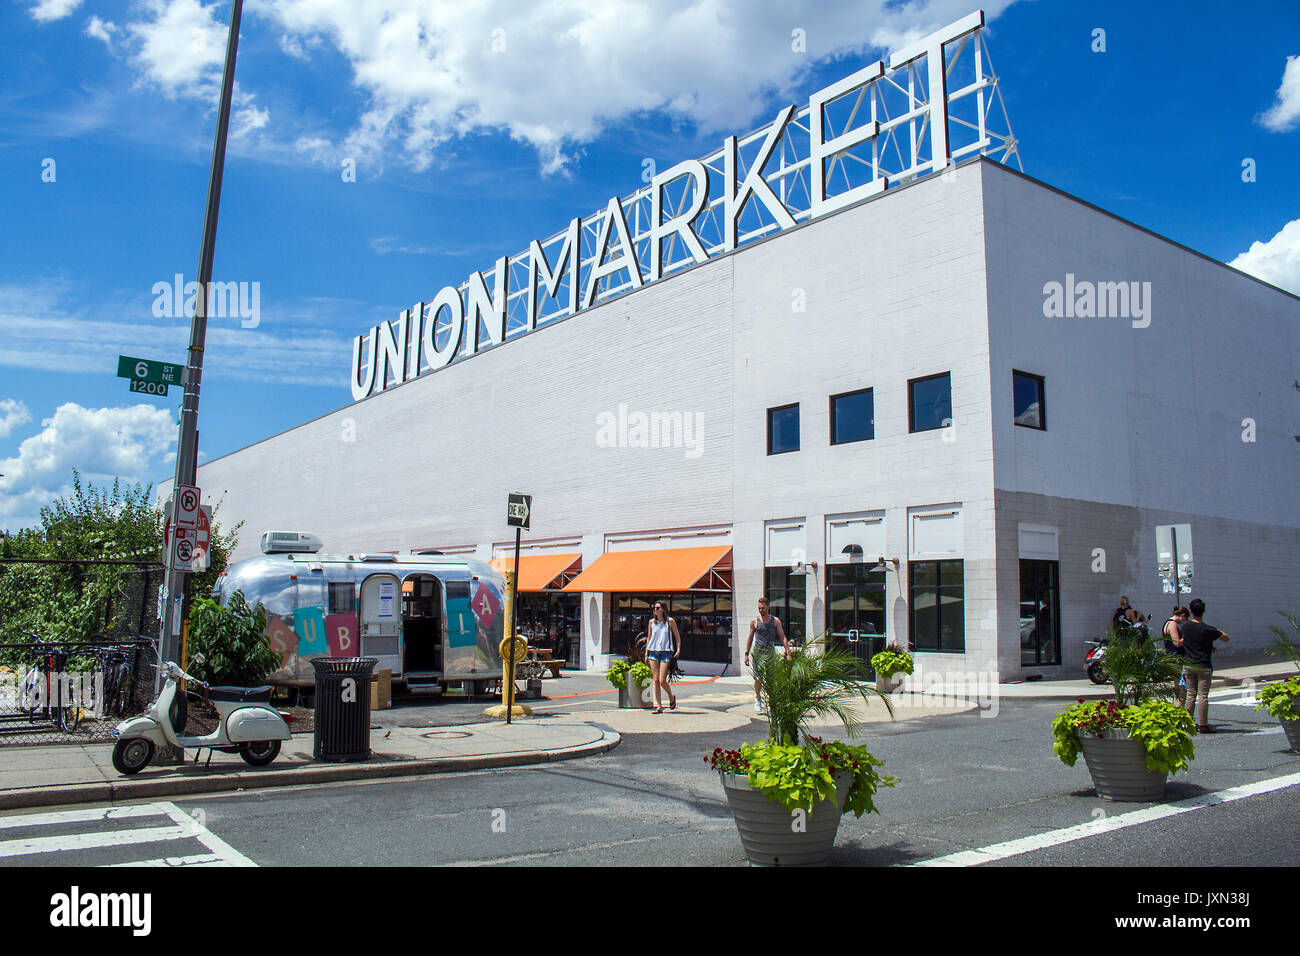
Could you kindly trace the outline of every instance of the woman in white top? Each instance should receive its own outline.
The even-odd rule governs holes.
[[[653,673],[656,707],[652,714],[663,714],[661,688],[668,693],[671,709],[675,710],[676,700],[669,686],[668,676],[672,660],[680,654],[681,642],[675,620],[667,616],[666,606],[661,600],[653,606],[653,615],[648,627],[647,662]]]

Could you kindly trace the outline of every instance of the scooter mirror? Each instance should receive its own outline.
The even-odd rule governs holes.
[[[193,659],[194,663],[200,664],[204,663],[205,659],[204,655],[200,652],[194,655]]]

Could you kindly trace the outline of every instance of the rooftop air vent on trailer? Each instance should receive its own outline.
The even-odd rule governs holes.
[[[266,554],[289,553],[316,553],[320,551],[322,544],[319,538],[312,533],[283,531],[267,531],[261,535],[261,551]]]

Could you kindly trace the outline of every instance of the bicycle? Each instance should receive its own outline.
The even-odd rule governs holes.
[[[37,643],[34,663],[25,676],[19,691],[17,705],[20,712],[34,721],[38,712],[66,733],[74,733],[80,722],[80,707],[72,694],[66,704],[64,700],[65,671],[68,654],[57,642],[47,641],[32,632],[23,632]]]

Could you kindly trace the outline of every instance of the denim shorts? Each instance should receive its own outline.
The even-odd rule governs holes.
[[[647,654],[647,659],[662,663],[670,661],[673,656],[673,652],[669,651],[649,651]]]

